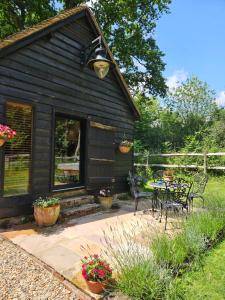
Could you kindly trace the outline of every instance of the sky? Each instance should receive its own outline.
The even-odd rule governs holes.
[[[185,80],[188,76],[197,75],[199,79],[205,81],[209,84],[210,88],[215,90],[217,94],[217,103],[222,106],[225,106],[225,0],[172,0],[170,7],[171,13],[167,15],[163,15],[157,24],[155,37],[160,50],[164,52],[165,56],[163,59],[166,64],[166,68],[164,75],[167,79],[167,84],[170,88],[178,86],[180,82]]]

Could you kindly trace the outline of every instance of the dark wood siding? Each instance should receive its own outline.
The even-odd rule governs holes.
[[[98,79],[95,73],[87,68],[81,69],[80,64],[80,52],[82,45],[87,45],[96,37],[86,19],[83,18],[63,27],[47,37],[39,40],[7,56],[0,59],[0,123],[4,121],[4,105],[6,100],[21,101],[34,104],[34,127],[32,181],[32,194],[29,200],[22,198],[18,200],[20,205],[26,204],[39,194],[48,194],[51,190],[52,139],[54,111],[68,111],[68,114],[78,115],[90,120],[115,127],[114,136],[114,161],[113,176],[115,180],[115,191],[123,191],[126,187],[126,179],[128,171],[132,165],[132,154],[125,155],[120,153],[117,149],[118,144],[125,134],[127,138],[132,139],[134,118],[132,111],[124,93],[119,84],[115,74],[111,71],[107,77],[103,80]],[[0,150],[0,172],[1,180],[3,167],[2,156],[3,151]],[[7,199],[8,207],[15,205],[15,200]],[[90,170],[86,169],[86,176],[91,178]],[[90,144],[88,152],[93,151],[93,145]],[[2,197],[0,203],[6,203]]]

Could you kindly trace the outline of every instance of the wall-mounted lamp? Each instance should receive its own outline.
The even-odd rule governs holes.
[[[84,48],[81,53],[81,65],[87,65],[90,69],[94,69],[95,72],[100,79],[103,79],[108,73],[110,66],[114,66],[114,63],[106,58],[107,51],[106,50],[102,45],[101,36],[99,36],[99,37],[92,41],[91,44]],[[95,58],[91,58],[91,57],[94,52],[95,52]]]

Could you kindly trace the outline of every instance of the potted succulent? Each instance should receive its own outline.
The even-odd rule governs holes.
[[[60,210],[60,202],[59,204],[60,199],[56,197],[48,197],[42,198],[44,197],[39,197],[39,198],[35,200],[33,204],[34,210],[34,217],[37,224],[41,226],[50,226],[55,224],[59,216]]]
[[[9,126],[0,124],[0,147],[4,145],[4,143],[8,141],[10,139],[14,138],[16,135],[16,131],[10,128]]]
[[[119,147],[120,152],[124,154],[128,153],[132,147],[133,143],[127,140],[124,140],[120,142]]]
[[[82,260],[82,275],[85,280],[90,291],[96,294],[100,294],[107,286],[112,277],[112,270],[107,262],[98,255],[94,253],[94,255],[85,256]]]
[[[105,209],[110,209],[112,206],[112,192],[110,188],[104,188],[100,190],[99,193],[98,197],[100,201],[101,206]]]

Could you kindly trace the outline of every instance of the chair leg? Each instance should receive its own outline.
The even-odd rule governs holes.
[[[138,200],[139,199],[135,198],[135,206],[134,215],[136,215],[138,204]]]
[[[161,223],[162,217],[162,213],[163,207],[161,203],[160,205],[160,218],[159,222]]]
[[[165,226],[164,230],[168,229],[167,228],[167,223],[168,213],[168,209],[166,209],[165,216]]]
[[[203,196],[199,196],[203,203],[202,208],[206,207],[205,206],[205,200]]]

